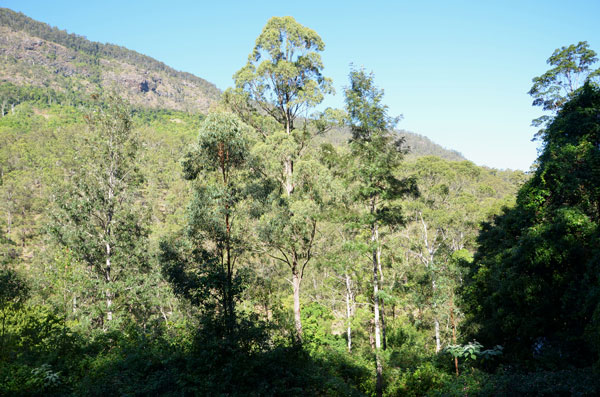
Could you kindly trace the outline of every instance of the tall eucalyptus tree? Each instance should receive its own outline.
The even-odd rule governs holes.
[[[297,339],[302,340],[302,328],[300,306],[300,288],[305,269],[314,255],[318,232],[317,225],[323,198],[320,189],[322,173],[317,170],[318,162],[310,153],[310,143],[316,130],[323,123],[311,123],[307,111],[322,102],[326,94],[333,92],[331,81],[322,74],[323,66],[319,52],[323,51],[324,43],[316,32],[298,23],[291,17],[274,17],[269,20],[258,38],[245,66],[234,75],[236,87],[225,95],[226,103],[261,133],[262,139],[254,148],[254,153],[264,159],[264,176],[277,181],[280,187],[272,197],[273,211],[264,218],[261,224],[261,235],[267,255],[275,260],[286,264],[290,268],[294,302],[294,320]],[[297,129],[298,120],[303,114],[302,127]]]

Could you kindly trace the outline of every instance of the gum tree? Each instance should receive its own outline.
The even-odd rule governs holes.
[[[556,112],[581,89],[585,82],[589,81],[597,84],[600,80],[600,68],[593,69],[593,65],[598,61],[596,52],[590,49],[586,40],[575,45],[573,44],[556,49],[546,62],[553,67],[540,76],[532,78],[533,85],[528,94],[534,98],[533,106],[541,106],[543,110]],[[553,120],[551,116],[546,115],[532,121],[534,126],[541,126],[549,124]]]
[[[188,154],[183,164],[186,179],[192,183],[193,197],[188,207],[188,218],[185,238],[173,244],[162,242],[161,260],[165,273],[177,292],[186,297],[222,322],[228,335],[233,332],[236,322],[235,304],[240,292],[241,280],[236,269],[239,265],[239,259],[246,247],[244,235],[249,233],[244,227],[248,199],[252,180],[252,170],[249,164],[249,127],[233,114],[219,111],[208,115],[199,132],[197,147]]]
[[[312,122],[306,117],[309,110],[323,101],[324,95],[333,92],[330,80],[322,75],[323,66],[319,52],[324,49],[324,43],[314,31],[297,23],[292,17],[274,17],[269,20],[258,38],[246,65],[234,75],[236,87],[225,95],[226,103],[261,134],[262,138],[254,148],[254,153],[264,159],[263,175],[281,186],[272,195],[272,211],[263,218],[260,227],[260,234],[268,256],[288,266],[291,272],[294,302],[294,319],[297,339],[302,340],[302,328],[300,308],[300,290],[305,268],[314,256],[319,212],[323,202],[318,162],[311,156],[309,146],[315,130],[322,127],[323,123]],[[298,119],[303,113],[302,128],[297,128]]]

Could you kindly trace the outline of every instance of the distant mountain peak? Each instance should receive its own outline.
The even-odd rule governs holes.
[[[462,154],[457,151],[445,148],[426,137],[406,130],[397,130],[396,133],[404,138],[404,147],[409,150],[407,156],[409,158],[427,156],[435,156],[452,161],[462,161],[467,160]],[[346,127],[341,128],[337,127],[327,132],[321,139],[334,145],[342,145],[347,143],[351,135],[350,130]]]
[[[409,148],[409,152],[408,157],[415,156],[436,156],[447,160],[456,161],[460,161],[467,160],[460,152],[442,147],[442,146],[434,142],[427,137],[419,134],[404,130],[398,130],[398,134],[404,137],[405,141],[405,146]]]

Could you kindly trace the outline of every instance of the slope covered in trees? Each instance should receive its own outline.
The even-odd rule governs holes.
[[[397,120],[389,113],[374,74],[355,68],[349,75],[345,109],[327,109],[308,119],[297,116],[315,108],[331,88],[319,56],[326,46],[317,33],[288,17],[270,19],[228,89],[209,113],[141,107],[110,94],[72,97],[69,89],[34,87],[22,81],[3,85],[3,94],[21,98],[0,116],[0,395],[346,395],[594,395],[600,389],[597,381],[598,253],[598,137],[599,91],[592,83],[573,91],[541,133],[545,144],[534,174],[480,167],[459,157],[416,156],[410,140],[395,131]],[[85,40],[37,25],[26,30],[67,48],[80,45],[82,53],[93,54]],[[13,27],[28,19],[20,17],[8,23]]]
[[[72,103],[99,90],[114,90],[134,105],[147,108],[195,111],[206,111],[210,105],[218,100],[220,92],[214,85],[205,80],[191,74],[174,70],[163,63],[152,58],[120,46],[89,41],[85,37],[73,34],[34,20],[24,15],[5,8],[0,8],[0,83],[11,83],[17,85],[31,85],[51,90],[64,96]],[[1,96],[0,101],[10,99]]]
[[[416,157],[427,156],[436,156],[445,159],[455,161],[462,161],[467,160],[462,154],[454,150],[445,148],[440,145],[435,143],[425,136],[412,132],[400,129],[395,131],[404,141],[404,145],[408,150],[406,157],[411,159]],[[316,140],[331,143],[336,146],[346,144],[351,135],[348,127],[335,127],[335,126],[321,136]]]

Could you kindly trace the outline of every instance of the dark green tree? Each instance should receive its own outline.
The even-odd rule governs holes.
[[[29,287],[24,279],[15,271],[0,263],[0,314],[1,318],[0,331],[0,360],[4,360],[4,354],[6,327],[6,321],[9,310],[14,310],[20,308],[29,295]]]
[[[542,140],[544,145],[538,160],[539,165],[534,175],[519,191],[516,207],[506,210],[491,223],[485,224],[479,238],[479,246],[464,293],[466,310],[480,340],[485,344],[504,344],[509,353],[522,359],[545,358],[545,363],[585,365],[598,358],[599,339],[600,299],[600,234],[600,90],[587,82],[562,108],[546,130]]]
[[[236,321],[235,301],[240,298],[242,283],[241,271],[237,270],[241,256],[247,248],[248,222],[253,189],[254,174],[249,153],[251,129],[232,113],[214,112],[207,116],[200,130],[196,149],[188,154],[184,162],[185,178],[192,182],[194,194],[188,209],[188,219],[185,239],[177,245],[162,244],[162,260],[165,273],[179,294],[187,297],[195,304],[203,307],[207,313],[222,321],[229,335],[233,332]]]

